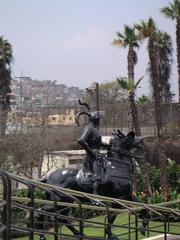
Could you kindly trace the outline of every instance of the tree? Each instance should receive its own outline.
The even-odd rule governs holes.
[[[106,103],[106,104],[108,103],[112,103],[120,101],[124,98],[124,95],[122,91],[120,90],[118,85],[116,81],[108,81],[101,83],[99,86],[100,103],[100,105]]]
[[[173,0],[173,2],[168,4],[170,5],[165,7],[164,6],[161,10],[161,13],[166,17],[176,21],[176,39],[177,55],[177,59],[178,75],[179,93],[179,103],[180,101],[180,0]]]
[[[157,31],[157,39],[158,57],[158,67],[159,81],[161,92],[161,102],[167,102],[172,101],[172,94],[170,90],[170,85],[169,80],[171,71],[172,59],[172,43],[170,35],[165,32],[159,31]]]
[[[166,165],[167,160],[166,155],[163,149],[162,134],[162,122],[161,101],[161,84],[159,71],[160,67],[159,59],[160,60],[159,54],[158,41],[158,37],[156,25],[153,19],[150,17],[147,22],[146,22],[142,20],[140,24],[136,24],[135,26],[136,28],[139,32],[140,37],[143,39],[148,39],[148,44],[147,49],[148,47],[149,61],[149,70],[150,76],[153,92],[154,101],[155,115],[157,130],[157,135],[158,139],[157,140],[158,152],[157,152],[159,164],[162,173],[161,176],[161,186],[164,192],[165,192],[168,186],[167,172]]]
[[[117,39],[116,37],[113,41],[113,45],[117,46],[118,47],[124,47],[124,48],[128,47],[128,53],[127,57],[128,61],[127,60],[128,67],[127,65],[128,71],[128,78],[132,78],[130,79],[134,80],[134,68],[137,63],[137,59],[138,60],[136,51],[134,49],[139,47],[139,36],[135,33],[135,29],[127,25],[124,25],[124,33],[117,32]]]
[[[0,39],[0,135],[6,134],[5,133],[5,126],[6,122],[7,112],[9,108],[10,103],[9,94],[11,92],[10,87],[10,79],[11,81],[10,72],[10,65],[12,61],[13,57],[12,56],[12,47],[10,43],[5,39],[1,36]]]
[[[161,85],[159,84],[158,59],[157,37],[157,29],[154,20],[150,17],[147,22],[146,22],[142,20],[140,24],[136,24],[135,26],[139,33],[139,36],[143,39],[148,39],[148,46],[147,46],[149,57],[149,70],[152,87],[155,106],[155,114],[157,130],[157,135],[159,138],[162,133],[162,118],[160,102],[161,98],[160,95],[161,89]]]
[[[140,135],[140,128],[137,114],[137,109],[136,104],[134,99],[135,91],[135,90],[142,79],[141,77],[135,84],[134,81],[132,79],[122,78],[116,78],[116,80],[120,87],[128,92],[128,101],[129,105],[128,110],[128,125],[129,131],[135,131],[136,136],[137,135]]]
[[[142,97],[138,97],[137,102],[136,100],[137,104],[142,104],[146,103],[150,101],[149,97],[145,95],[140,96]]]
[[[112,103],[120,101],[124,98],[124,94],[120,89],[116,81],[106,81],[99,84],[99,102],[100,106],[107,104],[112,104]],[[85,95],[83,97],[83,101],[88,103],[92,108],[96,106],[96,90],[95,83],[91,83],[93,84],[87,88],[86,89]]]
[[[133,116],[136,114],[137,114],[137,110],[136,105],[134,99],[134,93],[141,80],[144,78],[142,77],[135,83],[131,79],[121,78],[117,78],[116,80],[121,88],[122,88],[128,92],[129,107],[128,108],[128,121],[129,129],[130,131],[135,129],[136,131],[136,127],[139,122],[137,123],[135,122],[137,118]],[[151,190],[148,172],[148,168],[146,158],[147,160],[147,155],[146,153],[143,159],[136,159],[142,171],[144,183],[143,186],[144,186],[144,190],[146,193],[148,203],[150,203],[150,200]],[[132,177],[133,186],[133,190],[136,191],[135,170]],[[143,141],[141,150],[143,154],[147,152],[146,149],[146,145]],[[132,96],[133,94],[133,98]]]
[[[127,68],[128,68],[128,80],[127,84],[133,84],[134,80],[134,68],[137,63],[137,54],[135,50],[134,49],[139,47],[139,37],[135,32],[135,28],[133,28],[127,25],[124,25],[124,33],[117,32],[117,38],[114,39],[113,44],[116,46],[120,47],[124,47],[124,48],[128,47],[127,64],[128,64]],[[135,103],[134,96],[134,92],[131,92],[131,94],[129,94],[129,108],[130,106],[129,113],[129,127],[131,130],[135,130],[136,135],[141,135],[140,127],[139,125],[138,114]],[[120,79],[120,81],[117,80],[121,87],[122,87],[121,84],[123,79]],[[135,111],[134,113],[130,111]]]

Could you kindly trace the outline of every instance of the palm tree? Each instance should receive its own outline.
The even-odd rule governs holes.
[[[168,4],[170,5],[169,6],[163,7],[161,10],[161,12],[164,16],[176,21],[176,39],[177,55],[177,59],[178,75],[179,93],[179,103],[180,101],[180,0],[173,0],[173,2]]]
[[[124,48],[128,47],[128,55],[127,57],[128,61],[127,65],[128,63],[127,69],[128,67],[128,78],[132,78],[130,79],[134,80],[134,67],[137,63],[137,54],[135,50],[134,49],[139,47],[139,37],[135,32],[135,28],[133,28],[127,25],[124,25],[124,33],[117,32],[117,39],[116,37],[113,41],[113,45],[114,45],[118,47],[124,47]]]
[[[161,92],[160,63],[160,49],[158,46],[158,31],[155,24],[154,20],[150,17],[148,21],[146,22],[142,20],[140,25],[139,23],[135,26],[138,31],[142,39],[148,38],[148,43],[149,65],[149,70],[151,82],[153,90],[154,104],[155,102],[154,108],[155,106],[155,115],[157,130],[157,135],[158,139],[157,143],[158,147],[158,151],[157,153],[159,161],[159,166],[161,170],[162,174],[161,175],[161,186],[164,192],[165,192],[168,186],[168,181],[167,177],[166,164],[167,159],[165,153],[163,149],[162,132],[162,123],[161,102]]]
[[[162,117],[160,103],[161,98],[160,94],[161,90],[159,82],[158,62],[157,61],[158,57],[157,38],[157,31],[156,26],[154,20],[150,17],[147,22],[146,22],[142,20],[140,24],[136,24],[135,26],[136,28],[139,32],[139,36],[143,39],[148,39],[148,44],[147,49],[148,47],[149,61],[149,69],[151,82],[153,90],[153,94],[155,105],[155,113],[157,130],[157,134],[158,138],[161,136],[162,132]]]
[[[116,78],[116,81],[120,87],[122,89],[128,92],[128,105],[129,103],[128,110],[128,127],[129,131],[134,131],[135,129],[135,134],[138,135],[137,129],[140,129],[137,114],[137,109],[136,104],[134,100],[135,91],[137,87],[143,78],[142,76],[136,83],[131,79],[130,78],[128,79],[124,77],[119,77],[121,78]],[[145,172],[147,173],[148,171],[144,171],[145,168],[146,169],[146,165],[144,164],[142,164],[142,160],[141,159],[137,159],[138,163],[143,167],[143,175],[147,181],[147,174],[145,176]],[[136,187],[135,174],[135,170],[132,176],[133,190],[134,191],[136,192]]]
[[[128,127],[129,131],[135,131],[136,136],[137,135],[140,135],[140,128],[138,118],[138,114],[136,104],[134,100],[135,91],[136,89],[143,77],[142,76],[135,84],[134,81],[132,79],[122,78],[116,78],[116,80],[118,84],[122,89],[127,91],[128,93],[128,101],[129,105],[128,110]]]
[[[4,134],[5,132],[5,121],[7,116],[7,112],[9,108],[10,102],[9,95],[7,94],[11,92],[10,87],[10,79],[11,81],[10,72],[10,65],[12,61],[12,47],[10,43],[5,39],[1,36],[0,39],[0,135]]]
[[[140,98],[139,96],[136,102],[138,103],[136,104],[141,104],[148,103],[150,101],[149,97],[143,94]]]
[[[113,45],[120,47],[124,47],[124,48],[128,47],[127,63],[128,73],[128,79],[130,79],[129,84],[131,81],[133,85],[134,83],[134,68],[137,63],[137,54],[135,50],[134,49],[139,47],[139,37],[135,32],[135,28],[133,28],[127,25],[124,25],[124,31],[123,33],[117,32],[117,39],[116,37],[113,41]],[[129,129],[135,131],[136,135],[141,135],[140,127],[138,118],[138,114],[137,109],[135,103],[134,96],[134,92],[130,94],[129,95],[129,107],[130,105],[129,114],[130,112],[129,119]],[[131,111],[137,111],[133,113]]]
[[[160,31],[157,31],[157,40],[158,56],[158,60],[159,82],[161,90],[161,102],[167,102],[172,101],[172,94],[170,90],[170,85],[169,80],[171,71],[172,59],[172,43],[170,35],[168,33]]]

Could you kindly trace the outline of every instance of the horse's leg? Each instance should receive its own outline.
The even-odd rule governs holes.
[[[44,228],[44,223],[43,225],[44,219],[44,215],[40,214],[39,216],[38,214],[38,221],[41,223],[37,223],[36,228],[37,226],[37,229],[43,230]],[[46,238],[44,234],[39,234],[39,239],[42,240],[46,240]]]
[[[66,219],[62,217],[60,217],[59,220],[61,225],[63,225],[67,227],[74,235],[79,235],[80,237],[80,232],[70,223],[71,222]],[[68,216],[69,212],[69,209],[67,208],[62,209],[62,207],[59,212],[61,215]]]
[[[75,235],[80,235],[80,232],[73,226],[69,224],[65,225],[67,224],[63,224]]]
[[[142,219],[142,227],[140,227],[140,231],[142,235],[143,234],[145,237],[145,230],[147,227],[149,223],[149,217],[150,219],[149,211],[147,209],[144,209],[140,210],[139,214],[139,218]],[[131,196],[132,199],[131,200],[135,202],[140,202],[138,198],[134,192],[133,192]]]
[[[43,223],[45,219],[45,215],[41,214],[39,214],[38,216],[38,220],[39,224],[38,222],[36,226],[38,228],[36,229],[44,230],[45,226],[44,228],[44,223]],[[49,209],[49,205],[46,205],[42,207],[41,210],[46,211],[50,210]],[[39,234],[39,239],[42,240],[46,240],[46,236],[43,234]]]
[[[109,239],[114,240],[118,240],[118,239],[112,232],[111,226],[110,225],[112,225],[114,222],[117,216],[117,214],[113,213],[112,213],[108,215],[108,223],[111,224],[106,227],[105,233],[107,234],[108,238]]]
[[[140,227],[140,231],[142,235],[143,234],[145,237],[145,230],[147,227],[149,223],[149,217],[150,219],[149,211],[145,209],[144,209],[139,212],[139,216],[142,220],[142,227]]]

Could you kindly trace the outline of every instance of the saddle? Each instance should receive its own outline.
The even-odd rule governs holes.
[[[93,173],[90,175],[88,171],[82,168],[80,168],[76,176],[76,180],[78,184],[87,186],[88,185],[92,185],[93,183]]]
[[[99,162],[94,162],[94,167],[93,165],[94,173],[91,174],[90,172],[83,168],[79,169],[79,170],[76,176],[76,181],[81,185],[86,185],[84,186],[91,185],[96,181],[98,181],[100,183],[104,182],[106,178],[107,174],[106,167],[105,169],[104,165],[97,163]]]

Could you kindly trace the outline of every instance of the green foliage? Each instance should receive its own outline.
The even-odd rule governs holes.
[[[161,172],[160,174],[160,169],[155,166],[151,166],[149,163],[149,170],[150,170],[149,172],[151,185],[152,191],[156,191],[155,190],[160,188],[160,176]]]
[[[131,79],[129,79],[125,77],[119,77],[121,78],[116,78],[116,81],[120,87],[121,88],[124,90],[130,91],[134,86],[134,81]]]
[[[136,100],[137,104],[142,104],[146,103],[150,101],[149,97],[145,95],[140,96],[142,97],[138,97],[137,102]]]
[[[167,6],[161,9],[161,12],[164,16],[169,18],[173,20],[179,17],[180,15],[180,2],[179,0],[175,0],[171,3],[169,3],[169,6]]]
[[[174,189],[178,189],[176,190],[180,192],[180,165],[175,162],[174,160],[168,159],[168,164],[167,168],[168,172],[168,178],[170,186]]]
[[[135,29],[134,27],[131,27],[127,25],[124,25],[124,31],[123,33],[117,32],[117,39],[116,37],[113,41],[113,45],[117,46],[118,47],[126,47],[130,45],[132,45],[134,47],[138,48],[139,46],[139,36],[136,34]]]
[[[143,39],[151,37],[151,36],[156,30],[156,25],[154,21],[150,16],[147,22],[143,20],[141,20],[140,24],[135,24],[135,27],[138,31],[138,33],[141,39]]]
[[[13,58],[12,53],[12,48],[11,44],[7,41],[9,40],[4,39],[3,36],[0,36],[0,60],[3,60],[4,63],[8,65],[10,65],[10,62],[11,64]]]
[[[13,192],[13,196],[20,197],[28,197],[29,195],[29,190],[24,188],[23,189],[19,189]],[[44,200],[46,199],[46,195],[44,191],[41,190],[36,188],[36,189],[33,190],[34,194],[34,198],[40,199],[44,199]]]
[[[160,177],[161,173],[159,168],[156,166],[154,166],[149,163],[149,168],[148,166],[149,172],[150,182],[152,190],[152,197],[151,199],[152,203],[159,203],[167,201],[171,201],[175,200],[180,199],[180,165],[178,165],[175,161],[168,159],[168,163],[167,170],[168,179],[169,187],[167,187],[167,191],[162,193],[160,183]],[[136,176],[136,181],[138,197],[139,197],[140,201],[145,202],[146,198],[146,196],[144,192],[143,191],[143,185],[142,183],[143,181],[141,173],[137,173]]]
[[[175,162],[175,161],[168,159],[167,172],[169,186],[171,187],[172,191],[180,191],[180,165]],[[160,183],[160,177],[161,173],[159,168],[157,166],[151,165],[150,162],[148,167],[149,171],[149,174],[151,186],[153,192],[161,188]],[[136,179],[137,187],[139,194],[142,190],[143,192],[142,179],[142,175],[141,173],[137,173],[136,175]]]
[[[162,188],[158,188],[160,189],[153,192],[151,200],[153,204],[169,201],[173,201],[179,199],[180,199],[180,195],[175,189],[173,192],[171,187],[169,188],[168,188],[166,192],[162,192],[161,189]]]

